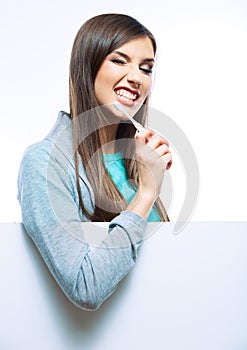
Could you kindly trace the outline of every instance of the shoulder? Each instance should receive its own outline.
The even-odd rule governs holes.
[[[57,119],[55,123],[48,134],[44,138],[44,139],[31,145],[24,151],[21,163],[21,167],[24,166],[29,165],[30,167],[39,165],[46,164],[51,161],[57,159],[57,163],[62,164],[65,158],[71,159],[74,153],[73,150],[73,140],[71,128],[71,120],[68,114],[60,110]]]
[[[52,143],[46,140],[42,140],[42,141],[36,143],[29,146],[24,152],[21,162],[19,172],[19,174],[26,173],[26,171],[29,175],[29,179],[32,175],[32,174],[35,170],[35,169],[40,171],[44,170],[47,166],[50,160],[50,156],[52,151],[53,146]]]
[[[44,140],[38,142],[31,145],[27,147],[23,154],[23,159],[33,159],[38,157],[45,158],[45,156],[50,154],[52,150],[53,146],[52,142],[51,142],[48,140],[44,139]]]

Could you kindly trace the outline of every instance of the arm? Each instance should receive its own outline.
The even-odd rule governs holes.
[[[116,288],[121,279],[126,275],[135,263],[137,255],[137,249],[143,237],[146,223],[140,216],[133,212],[124,211],[109,224],[109,233],[99,247],[94,247],[87,244],[84,238],[83,226],[74,195],[73,179],[68,177],[68,171],[58,159],[52,159],[50,155],[51,143],[44,141],[28,149],[24,156],[20,169],[18,182],[19,192],[19,199],[22,210],[23,223],[28,233],[34,241],[52,274],[68,298],[80,308],[91,310],[97,309],[101,304]],[[90,197],[85,186],[84,196]],[[84,198],[89,202],[91,198]]]

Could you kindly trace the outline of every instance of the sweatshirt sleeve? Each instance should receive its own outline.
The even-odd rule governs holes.
[[[39,144],[31,146],[25,153],[20,167],[18,181],[18,199],[20,203],[22,212],[22,221],[27,232],[31,237],[52,274],[63,291],[76,306],[88,310],[96,310],[114,291],[118,284],[134,265],[137,257],[137,250],[144,236],[146,221],[136,214],[126,211],[117,216],[110,223],[104,239],[97,245],[88,244],[86,239],[82,221],[75,198],[75,185],[68,174],[68,170],[60,160],[51,157],[50,150],[51,145],[44,141]],[[83,200],[88,203],[92,200],[91,195],[86,186],[82,181]],[[91,223],[87,224],[94,230],[95,226]]]

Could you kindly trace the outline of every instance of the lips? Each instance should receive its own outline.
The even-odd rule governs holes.
[[[133,90],[127,87],[123,87],[119,86],[121,87],[117,87],[114,91],[118,97],[120,99],[127,102],[128,101],[129,101],[133,102],[137,100],[140,95],[140,92],[137,90]]]

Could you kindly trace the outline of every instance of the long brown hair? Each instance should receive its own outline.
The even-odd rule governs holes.
[[[127,208],[127,203],[107,172],[102,159],[102,146],[106,137],[107,114],[103,107],[98,106],[94,91],[94,84],[97,73],[107,55],[130,40],[148,36],[152,42],[154,53],[156,53],[156,42],[150,31],[132,17],[121,14],[103,14],[94,17],[85,22],[79,30],[74,41],[71,55],[69,83],[70,91],[70,115],[72,120],[74,144],[76,148],[75,157],[77,187],[80,207],[84,214],[92,221],[110,221],[123,210]],[[134,156],[135,147],[134,142],[135,129],[132,124],[119,123],[116,139],[116,147],[122,150],[128,179],[132,179],[132,185],[138,187],[138,165]],[[79,176],[79,159],[81,159],[89,181],[93,190],[95,203],[94,212],[90,212],[85,208],[81,194]],[[134,118],[142,124],[146,124],[148,101],[148,97]],[[155,205],[161,221],[169,221],[167,214],[161,200],[157,199]]]

